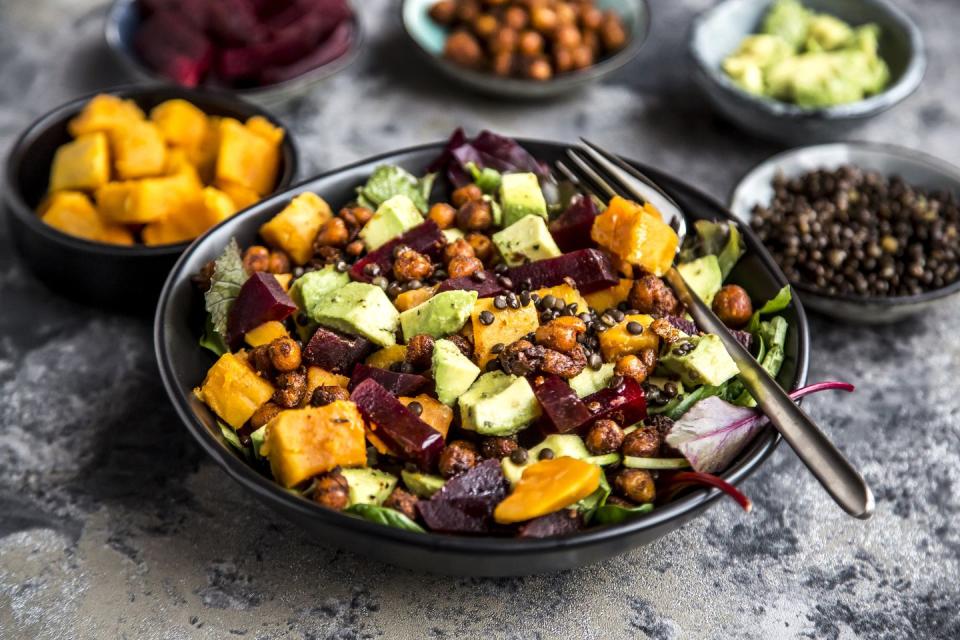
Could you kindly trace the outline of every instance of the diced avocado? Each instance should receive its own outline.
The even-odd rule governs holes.
[[[290,297],[305,314],[312,319],[321,299],[327,294],[344,286],[351,282],[348,274],[337,271],[334,266],[330,265],[322,269],[305,273],[292,284],[290,291]]]
[[[428,498],[441,489],[445,483],[445,479],[439,476],[425,473],[402,470],[401,475],[404,484],[410,492],[420,498]]]
[[[686,283],[698,296],[705,304],[710,305],[713,299],[722,286],[723,277],[717,255],[707,255],[692,261],[678,265],[677,269]]]
[[[541,416],[541,408],[528,381],[524,378],[506,374],[501,371],[493,371],[480,376],[469,389],[459,400],[463,429],[474,431],[481,435],[500,436],[513,435],[528,426]]]
[[[794,48],[798,48],[802,45],[806,38],[810,21],[813,13],[804,7],[799,0],[777,0],[772,6],[764,19],[762,29],[764,33],[779,36]]]
[[[562,254],[549,231],[545,219],[535,215],[527,215],[508,227],[496,233],[492,237],[493,241],[507,265],[512,266],[558,256]]]
[[[412,200],[406,195],[396,195],[381,204],[371,218],[358,234],[368,250],[372,251],[394,238],[424,222],[423,217]]]
[[[264,457],[260,454],[260,449],[264,442],[266,434],[266,424],[258,429],[250,433],[251,447],[255,458],[260,459]]]
[[[684,384],[693,387],[705,384],[718,386],[738,374],[739,370],[735,363],[724,347],[719,337],[713,334],[708,334],[701,336],[694,336],[675,342],[667,353],[660,360],[660,364],[670,371],[679,375]],[[693,345],[692,349],[685,345]]]
[[[608,466],[620,462],[622,458],[621,454],[617,452],[611,452],[611,453],[593,456],[583,459],[587,462],[601,466]]]
[[[807,51],[828,51],[844,47],[851,43],[854,39],[854,31],[848,24],[832,15],[822,14],[817,14],[809,21],[806,44]]]
[[[500,189],[500,201],[503,211],[503,226],[508,227],[529,214],[546,219],[548,215],[546,202],[540,187],[538,177],[532,173],[503,174]]]
[[[465,237],[465,233],[461,230],[457,228],[449,228],[441,231],[445,239],[448,244],[453,243],[457,240]]]
[[[351,468],[341,470],[342,475],[346,478],[349,486],[349,506],[360,504],[381,505],[397,485],[398,479],[391,474],[372,468]]]
[[[586,459],[592,457],[582,439],[574,434],[553,434],[548,436],[539,444],[529,449],[527,463],[520,465],[514,464],[509,457],[502,458],[502,466],[504,475],[511,485],[515,485],[520,479],[524,470],[531,464],[537,461],[541,451],[550,448],[554,453],[554,457],[570,457],[578,459]]]
[[[453,290],[437,294],[421,304],[400,314],[399,319],[405,340],[409,339],[416,335],[427,334],[437,339],[456,333],[462,328],[469,318],[474,305],[478,298],[477,291]]]
[[[352,282],[336,290],[331,292],[321,298],[314,311],[314,320],[320,324],[336,330],[365,337],[380,346],[390,346],[396,344],[395,332],[399,325],[399,313],[381,288],[374,285],[357,282]]]
[[[441,339],[435,343],[432,359],[432,373],[435,383],[437,398],[446,405],[453,405],[459,397],[469,389],[481,372],[480,368],[467,358],[453,342]]]
[[[612,363],[605,363],[597,371],[588,366],[584,368],[582,372],[568,381],[571,387],[576,393],[578,397],[582,398],[607,387],[614,374],[614,369],[615,365]]]

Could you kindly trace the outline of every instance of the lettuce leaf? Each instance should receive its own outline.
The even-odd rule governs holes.
[[[416,532],[425,533],[425,530],[419,525],[400,512],[390,508],[367,504],[354,504],[343,511],[346,513],[355,515],[363,519],[390,527]]]
[[[212,315],[208,313],[206,317],[204,334],[200,337],[199,344],[200,346],[207,349],[219,357],[228,351],[224,338],[214,330],[212,320]]]
[[[235,238],[232,238],[222,254],[216,260],[210,287],[204,295],[206,310],[209,314],[209,327],[212,331],[211,336],[215,336],[225,344],[229,311],[238,295],[242,286],[249,276],[243,268],[241,252]]]
[[[766,302],[762,307],[754,312],[746,328],[746,331],[756,334],[760,327],[760,320],[761,316],[779,312],[785,309],[790,303],[792,299],[792,294],[790,286],[786,285],[777,293],[775,297]]]
[[[685,248],[681,256],[681,262],[688,262],[705,255],[716,255],[724,281],[745,252],[745,245],[740,232],[736,224],[725,221],[698,220],[694,224],[697,236],[697,242],[693,243]]]
[[[392,165],[383,165],[376,168],[364,185],[358,188],[358,202],[364,206],[375,209],[387,200],[396,195],[405,195],[410,199],[421,213],[427,213],[430,194],[436,174],[430,173],[419,179],[400,167]]]
[[[502,179],[501,173],[489,167],[483,168],[478,167],[475,163],[469,162],[466,166],[472,177],[476,185],[480,188],[483,193],[490,194],[494,193],[499,189]]]
[[[594,521],[598,524],[617,524],[634,518],[652,511],[654,506],[651,502],[633,507],[625,507],[617,505],[606,504],[598,508],[594,516]]]

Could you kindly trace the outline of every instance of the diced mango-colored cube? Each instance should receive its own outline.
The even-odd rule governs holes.
[[[113,95],[101,94],[90,100],[79,114],[68,123],[68,130],[71,136],[76,137],[97,132],[107,132],[130,123],[144,120],[144,112],[131,100],[125,100]]]
[[[107,136],[102,133],[90,133],[82,136],[71,142],[64,144],[56,151],[51,169],[50,190],[55,191],[72,189],[81,190],[94,190],[110,181],[110,156]]]
[[[536,291],[541,299],[548,295],[552,295],[556,298],[563,300],[566,305],[577,303],[577,313],[581,313],[587,310],[587,302],[577,289],[567,284],[563,284],[552,287],[542,288]]]
[[[271,192],[275,187],[279,164],[279,146],[268,139],[231,118],[223,118],[220,124],[220,143],[215,172],[217,182],[224,181],[248,187],[262,196]]]
[[[208,184],[215,182],[215,170],[220,148],[220,124],[222,119],[217,116],[209,116],[207,120],[206,130],[203,138],[198,147],[185,149],[189,158],[203,181]]]
[[[494,518],[497,523],[506,524],[525,521],[557,511],[573,504],[593,493],[600,484],[601,469],[598,465],[570,457],[566,456],[553,459],[542,460],[532,464],[525,469],[513,492],[497,505],[494,511]]]
[[[72,191],[64,191],[53,194],[40,208],[41,218],[43,222],[69,235],[93,241],[99,241],[103,233],[103,224],[97,212],[88,198],[84,193]]]
[[[203,142],[207,132],[208,121],[205,113],[197,107],[186,100],[178,99],[172,99],[159,104],[150,111],[150,120],[156,124],[167,144],[186,149],[198,149]]]
[[[659,338],[655,332],[648,328],[653,321],[653,317],[645,314],[627,315],[623,321],[599,334],[600,348],[605,361],[612,362],[625,355],[636,354],[645,349],[659,349]],[[639,334],[633,334],[626,328],[632,321],[642,325],[643,331]]]
[[[142,224],[165,220],[181,211],[183,207],[189,203],[195,203],[203,201],[203,188],[194,170],[188,166],[176,175],[107,184],[96,191],[97,208],[106,219],[119,223]]]
[[[302,401],[301,406],[308,406],[314,390],[321,386],[337,386],[345,388],[349,385],[349,377],[330,372],[322,368],[310,365],[307,369],[307,390]]]
[[[205,187],[201,193],[199,199],[184,200],[179,209],[172,211],[165,217],[146,226],[142,233],[145,244],[150,245],[168,244],[192,240],[229,217],[233,212],[232,202],[226,195],[211,187]]]
[[[274,145],[279,146],[283,139],[285,134],[283,128],[274,125],[268,120],[261,116],[253,116],[246,121],[245,125],[251,131],[262,137]]]
[[[339,467],[353,467],[365,465],[367,457],[364,430],[364,422],[355,404],[349,401],[339,400],[324,406],[290,410],[282,412],[267,424],[265,441],[260,450],[269,460],[274,477],[285,487],[293,487],[313,477]]]
[[[626,262],[638,266],[655,275],[662,276],[672,265],[679,242],[678,236],[670,226],[662,220],[659,212],[649,203],[641,205],[618,196],[612,198],[607,209],[595,219],[591,232],[592,239],[602,247],[610,251]]]
[[[281,337],[287,337],[288,333],[283,323],[276,321],[268,321],[251,330],[245,334],[244,338],[246,343],[252,347],[256,347],[268,344],[274,340]]]
[[[268,401],[274,393],[273,385],[259,376],[242,356],[226,352],[208,371],[205,380],[197,391],[198,397],[209,406],[211,410],[230,426],[235,429],[242,427],[258,408]]]
[[[270,246],[284,250],[296,264],[301,265],[307,263],[313,254],[313,243],[323,223],[332,218],[332,212],[329,206],[322,198],[311,192],[304,192],[297,196],[279,213],[260,228],[260,234]]]
[[[500,310],[494,306],[493,298],[481,298],[475,304],[471,315],[476,364],[483,369],[494,356],[491,349],[497,344],[508,345],[529,333],[535,331],[539,325],[538,313],[534,304],[528,304],[517,309],[508,308]],[[480,315],[485,311],[491,312],[494,319],[492,323],[485,325],[480,320]]]
[[[402,292],[394,300],[394,306],[401,312],[411,309],[425,302],[433,296],[437,290],[438,285],[428,287],[423,287]]]
[[[587,294],[584,297],[589,307],[601,312],[617,307],[620,303],[626,301],[633,284],[633,279],[629,278],[621,278],[618,284],[611,287]]]
[[[388,369],[393,365],[404,361],[406,356],[407,346],[398,344],[382,348],[376,351],[366,358],[365,365],[382,369]]]
[[[126,226],[118,224],[105,222],[101,241],[109,244],[113,244],[130,246],[134,244],[135,240],[132,232]]]
[[[285,273],[281,274],[273,274],[275,278],[284,290],[289,292],[290,287],[293,277],[293,273]]]
[[[219,181],[216,184],[219,189],[230,196],[238,210],[244,209],[258,202],[261,198],[255,191],[243,186]]]
[[[167,163],[167,149],[159,128],[151,122],[134,122],[112,130],[109,135],[115,171],[117,176],[122,179],[132,179],[162,175]]]

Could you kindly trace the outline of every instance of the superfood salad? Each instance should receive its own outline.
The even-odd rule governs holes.
[[[679,239],[654,208],[619,198],[604,203],[552,181],[545,167],[514,141],[485,131],[471,141],[458,130],[424,177],[395,166],[379,166],[337,213],[318,195],[304,191],[258,230],[263,243],[241,249],[234,241],[196,277],[208,312],[202,345],[218,355],[195,394],[219,418],[223,436],[255,466],[286,489],[333,510],[411,531],[545,537],[639,517],[691,485],[712,485],[725,490],[749,510],[750,501],[718,477],[764,424],[718,336],[700,332],[661,276],[674,264]],[[780,371],[789,325],[780,312],[790,303],[790,288],[756,306],[741,286],[724,283],[745,250],[737,226],[698,220],[695,238],[679,252],[679,271],[772,376]],[[850,387],[826,382],[795,392],[796,396],[826,388]]]

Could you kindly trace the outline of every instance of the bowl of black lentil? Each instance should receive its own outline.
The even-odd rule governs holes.
[[[731,197],[731,212],[752,226],[808,306],[827,315],[862,323],[894,322],[918,314],[960,290],[960,168],[926,154],[892,145],[851,142],[796,148],[770,158],[750,171],[738,184]]]

